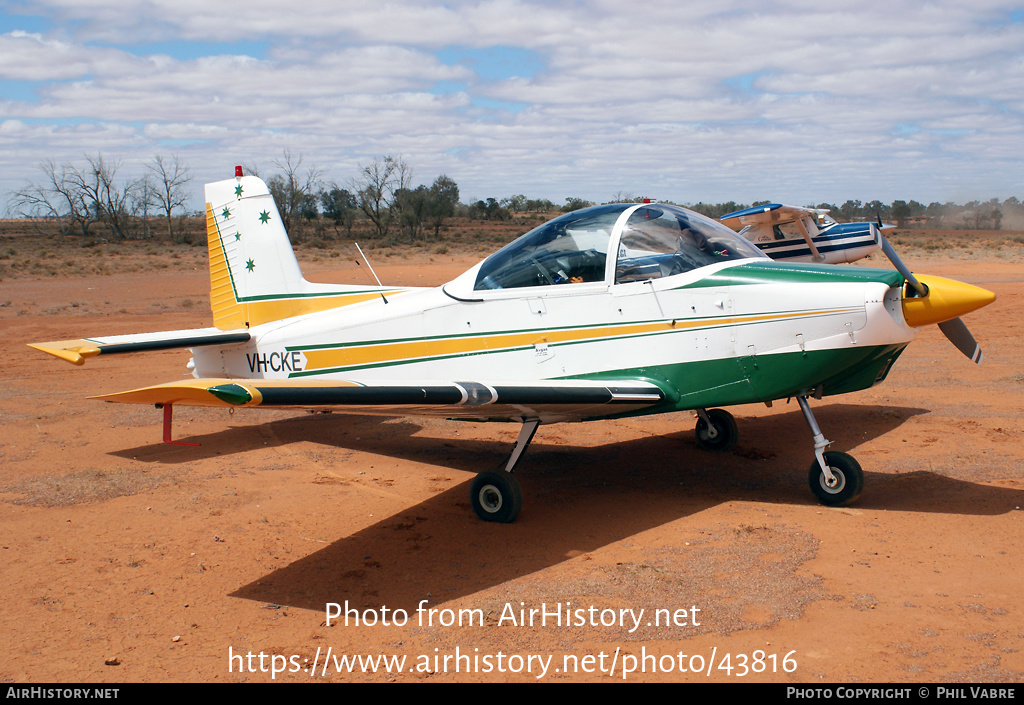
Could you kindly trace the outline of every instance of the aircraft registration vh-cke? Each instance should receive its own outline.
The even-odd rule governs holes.
[[[951,340],[977,362],[981,353],[958,317],[994,301],[992,292],[948,279],[911,275],[878,231],[876,235],[897,269],[774,261],[724,225],[680,207],[658,203],[602,205],[567,213],[533,229],[443,286],[427,288],[315,284],[304,279],[266,183],[237,169],[235,178],[205,186],[213,328],[36,343],[31,346],[77,365],[94,356],[176,348],[191,349],[190,378],[92,398],[162,407],[165,442],[171,442],[172,406],[303,408],[392,416],[414,415],[521,423],[520,433],[503,468],[481,472],[471,484],[471,506],[483,521],[512,522],[522,507],[522,492],[512,474],[541,424],[692,410],[697,414],[696,441],[702,449],[725,451],[736,445],[738,430],[732,414],[717,407],[796,398],[812,433],[813,457],[808,478],[814,495],[825,505],[847,505],[863,488],[863,470],[850,455],[830,450],[807,399],[849,393],[880,383],[920,327],[938,322]]]

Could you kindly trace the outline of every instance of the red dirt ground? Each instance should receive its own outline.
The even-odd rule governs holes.
[[[176,410],[175,437],[202,443],[198,448],[160,444],[161,414],[152,408],[91,402],[84,397],[169,380],[184,375],[187,351],[93,360],[78,369],[25,347],[31,341],[208,326],[206,271],[174,268],[140,274],[4,280],[0,304],[4,369],[0,392],[0,581],[6,601],[0,613],[0,682],[270,681],[613,681],[627,681],[916,682],[1023,682],[1024,678],[1024,604],[1020,552],[1024,499],[1024,373],[1021,350],[1024,267],[1018,263],[936,260],[908,262],[917,270],[968,281],[997,292],[998,302],[966,318],[986,352],[983,366],[969,364],[933,329],[923,330],[880,387],[812,403],[825,434],[866,468],[865,491],[854,507],[832,510],[816,504],[807,486],[812,439],[796,404],[735,408],[742,438],[734,452],[718,456],[695,448],[691,413],[541,428],[517,473],[526,499],[521,516],[511,525],[483,524],[469,509],[468,485],[476,472],[501,465],[518,431],[514,425],[265,411]],[[464,270],[471,261],[434,256],[435,261],[376,267],[387,283],[438,284]],[[406,663],[364,672],[335,672],[341,655],[405,657]],[[336,261],[309,273],[311,279],[365,283],[363,271]],[[573,623],[519,624],[520,610],[573,610]],[[347,604],[376,625],[327,623],[325,604]],[[639,627],[618,610],[642,610]]]

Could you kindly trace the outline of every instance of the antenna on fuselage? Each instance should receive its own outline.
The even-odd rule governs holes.
[[[358,243],[354,243],[359,253],[363,258],[366,264],[377,283],[382,289],[383,286],[380,280],[375,273],[367,258],[361,249]],[[385,304],[389,303],[388,302],[382,291],[381,291],[381,296]],[[357,260],[356,262],[357,266],[359,264]]]

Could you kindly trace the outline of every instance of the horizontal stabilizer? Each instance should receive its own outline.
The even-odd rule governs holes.
[[[229,345],[246,343],[251,340],[251,335],[246,331],[223,331],[216,328],[157,332],[152,333],[36,343],[29,346],[77,365],[83,365],[86,359],[97,355],[139,352],[183,348],[190,348],[214,345]]]

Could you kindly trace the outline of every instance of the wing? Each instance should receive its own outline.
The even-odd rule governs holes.
[[[353,413],[393,416],[415,415],[482,420],[517,420],[535,418],[548,422],[617,416],[656,405],[669,398],[666,392],[649,380],[556,380],[495,382],[420,380],[387,381],[210,379],[185,380],[90,398],[114,402],[163,405],[327,409]]]
[[[720,221],[732,228],[763,224],[772,225],[797,221],[803,217],[817,218],[819,211],[815,209],[774,203],[750,208],[734,212],[721,217]]]
[[[225,331],[215,328],[206,328],[95,338],[57,341],[29,344],[29,346],[79,366],[83,365],[86,359],[102,354],[114,354],[182,348],[191,348],[212,345],[226,345],[246,343],[252,339],[248,331]]]

